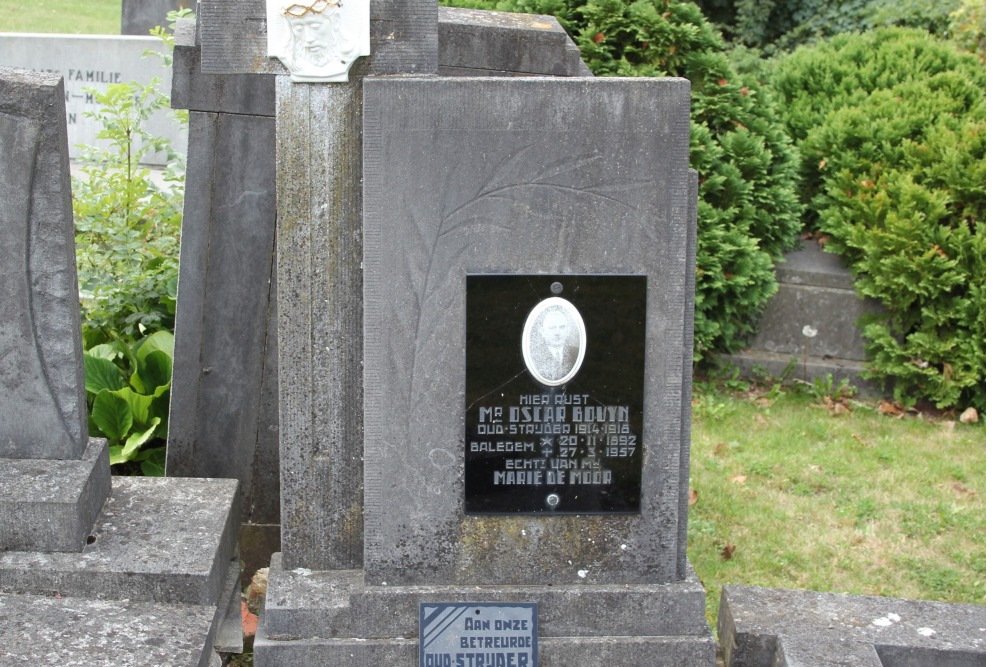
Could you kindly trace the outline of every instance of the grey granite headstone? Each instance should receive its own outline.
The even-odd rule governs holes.
[[[724,586],[719,613],[718,632],[725,664],[730,667],[813,667],[819,665],[836,665],[863,667],[978,667],[986,665],[986,608],[981,606],[795,590],[736,586]]]
[[[4,404],[0,414],[0,458],[80,459],[87,444],[87,431],[73,225],[62,77],[3,67],[0,71],[0,176],[0,280],[0,388]]]
[[[444,76],[515,76],[538,75],[561,76],[589,76],[590,72],[581,59],[579,49],[554,17],[529,14],[440,7],[438,13],[439,39],[438,74]]]
[[[23,549],[45,551],[80,551],[111,487],[106,441],[88,439],[74,242],[62,77],[0,66],[0,184],[0,300],[0,391],[3,397],[0,412],[0,549]]]
[[[424,0],[371,0],[371,57],[356,62],[353,71],[356,76],[367,72],[390,73],[434,73],[437,69],[437,3]],[[286,71],[279,61],[266,58],[265,0],[202,0],[199,11],[200,31],[203,48],[203,72],[214,74],[278,74]]]
[[[684,80],[544,79],[378,79],[365,87],[365,570],[368,583],[624,583],[672,582],[685,575],[685,535],[678,530],[685,514],[687,443],[682,439],[685,372],[691,349],[685,349],[689,238],[688,85]],[[561,274],[642,274],[648,279],[642,507],[639,515],[550,518],[466,516],[459,503],[464,455],[464,285],[468,273]]]
[[[686,165],[688,85],[684,80],[378,78],[364,80],[364,546],[362,567],[317,570],[289,564],[285,554],[274,555],[264,621],[254,647],[259,664],[411,664],[415,659],[418,602],[538,602],[540,664],[710,665],[716,648],[704,622],[704,591],[686,561],[687,437],[693,303],[694,181]],[[648,278],[644,431],[647,435],[640,514],[571,516],[473,516],[462,512],[465,393],[465,278],[468,273],[562,274],[642,274]],[[283,458],[286,484],[296,478],[301,499],[326,493],[307,473],[327,456]],[[301,248],[316,232],[300,225],[294,248]],[[306,383],[323,392],[327,387],[315,379]],[[328,526],[340,520],[330,509]]]

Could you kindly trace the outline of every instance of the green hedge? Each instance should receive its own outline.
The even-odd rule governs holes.
[[[985,406],[985,67],[974,57],[923,31],[890,28],[857,35],[841,35],[813,48],[803,48],[776,64],[772,84],[786,114],[787,125],[803,156],[803,197],[811,224],[831,237],[825,248],[843,255],[850,265],[858,292],[881,301],[886,313],[864,324],[872,377],[893,383],[897,399],[909,403],[926,399],[942,407]]]
[[[555,15],[579,45],[584,59],[596,75],[631,76],[684,76],[692,82],[691,165],[700,174],[695,335],[695,357],[699,360],[712,351],[738,350],[750,335],[762,309],[776,290],[773,261],[797,241],[802,210],[797,195],[798,157],[766,89],[754,81],[742,81],[727,60],[720,34],[709,24],[695,4],[657,0],[457,0],[453,2],[462,6]]]
[[[771,0],[697,0],[709,19],[723,30],[727,39],[735,43],[761,49],[767,53],[789,51],[803,44],[812,43],[845,32],[864,31],[886,26],[901,26],[921,28],[940,35],[947,34],[951,20],[950,13],[958,9],[960,0],[786,0],[782,2]]]

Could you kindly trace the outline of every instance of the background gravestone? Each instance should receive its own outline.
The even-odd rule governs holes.
[[[167,26],[167,13],[183,8],[192,9],[192,2],[188,0],[122,0],[121,23],[121,35],[150,35],[150,30],[158,26]]]
[[[133,478],[111,477],[106,441],[87,438],[84,381],[63,85],[60,76],[0,66],[0,151],[6,156],[0,167],[0,196],[5,204],[0,212],[0,386],[4,393],[0,422],[0,657],[20,664],[69,663],[98,653],[111,664],[136,664],[136,657],[174,665],[207,665],[219,659],[212,648],[240,649],[238,567],[235,538],[238,510],[234,505],[237,483],[229,480]],[[75,621],[72,639],[53,644],[52,638],[63,636],[67,619]]]

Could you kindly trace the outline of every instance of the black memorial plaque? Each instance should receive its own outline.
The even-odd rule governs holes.
[[[492,275],[467,275],[465,511],[472,514],[548,513],[552,514],[635,513],[640,511],[645,348],[646,276],[625,275]]]

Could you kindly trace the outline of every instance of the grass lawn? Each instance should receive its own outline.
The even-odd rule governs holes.
[[[722,585],[738,584],[985,604],[986,562],[986,441],[984,424],[958,424],[956,418],[923,419],[911,414],[901,419],[880,414],[875,405],[846,402],[837,410],[804,392],[731,394],[698,384],[693,405],[689,558],[707,590],[709,622],[714,629]]]
[[[0,27],[0,32],[20,32],[86,34],[121,34],[121,0],[83,0],[79,3],[68,0],[37,0],[33,2],[26,2],[22,0],[0,0],[0,16],[4,17]]]

